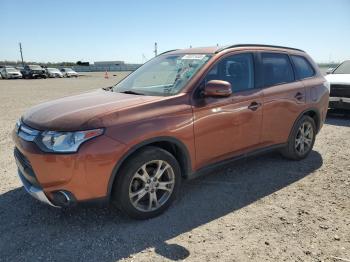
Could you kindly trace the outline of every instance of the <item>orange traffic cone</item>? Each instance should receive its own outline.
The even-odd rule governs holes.
[[[109,78],[108,73],[106,70],[104,78],[107,79]]]

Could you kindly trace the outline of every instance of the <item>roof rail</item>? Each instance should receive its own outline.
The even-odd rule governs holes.
[[[169,50],[161,53],[156,56],[159,56],[170,52],[180,50],[178,49],[172,49],[174,50]]]
[[[237,44],[235,45],[230,45],[219,48],[214,52],[217,53],[218,53],[222,51],[230,48],[247,47],[265,47],[280,48],[294,50],[304,52],[306,52],[300,49],[288,47],[282,46],[271,45],[257,44]]]

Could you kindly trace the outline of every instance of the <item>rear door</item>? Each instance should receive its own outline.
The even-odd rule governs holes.
[[[263,110],[262,143],[265,145],[270,145],[279,144],[287,142],[291,129],[295,121],[305,107],[305,89],[302,81],[295,80],[295,76],[291,61],[287,53],[275,52],[261,52],[259,55],[259,67],[261,84],[263,88],[263,101],[264,105]]]
[[[222,58],[209,72],[206,76],[205,82],[212,80],[223,80],[231,83],[233,94],[229,97],[222,98],[208,97],[198,99],[196,104],[193,108],[194,118],[194,128],[196,152],[196,159],[197,167],[199,167],[221,160],[258,145],[260,141],[260,137],[262,121],[262,91],[255,88],[254,67],[254,53],[239,53]]]

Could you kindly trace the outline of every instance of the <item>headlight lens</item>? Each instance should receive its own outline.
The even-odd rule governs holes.
[[[104,129],[93,129],[95,130],[82,131],[70,132],[66,132],[46,131],[41,134],[41,141],[44,146],[50,151],[55,152],[67,152],[65,153],[73,152],[77,152],[81,144],[88,140],[89,140],[102,134]]]

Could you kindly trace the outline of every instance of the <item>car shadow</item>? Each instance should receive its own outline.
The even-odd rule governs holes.
[[[285,160],[277,152],[231,163],[211,171],[196,179],[184,182],[179,200],[173,204],[171,208],[159,217],[144,221],[136,221],[123,216],[114,207],[104,208],[78,207],[66,210],[55,209],[40,203],[27,195],[21,187],[0,195],[0,257],[5,260],[14,261],[19,260],[38,261],[42,260],[113,261],[127,257],[139,252],[147,252],[147,248],[154,248],[155,252],[171,260],[181,260],[190,256],[190,252],[184,247],[174,242],[173,238],[242,208],[291,184],[305,177],[322,166],[323,161],[321,155],[313,150],[307,158],[299,162]]]
[[[329,109],[327,113],[327,117],[325,123],[331,125],[339,126],[350,127],[350,111],[345,110],[341,110]]]

